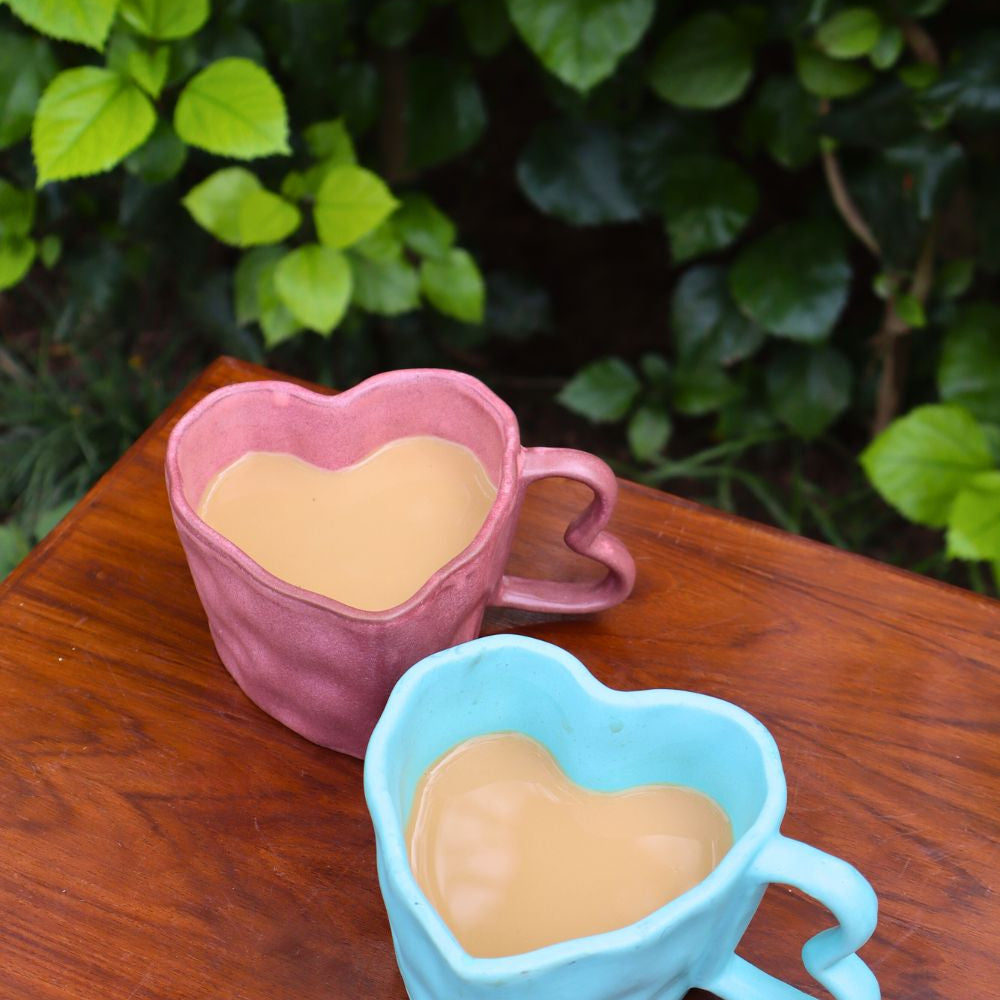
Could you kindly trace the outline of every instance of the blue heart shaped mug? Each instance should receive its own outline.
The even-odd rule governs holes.
[[[713,697],[675,690],[615,691],[599,683],[577,659],[558,647],[531,638],[503,635],[475,640],[427,657],[407,672],[396,685],[371,738],[365,761],[365,792],[376,836],[378,874],[400,969],[410,1000],[673,1000],[698,986],[726,1000],[805,1000],[808,995],[738,957],[734,951],[770,882],[794,885],[827,907],[838,924],[808,940],[803,950],[804,967],[838,1000],[878,1000],[880,991],[873,973],[855,953],[869,938],[876,924],[877,900],[868,882],[848,863],[778,832],[786,807],[786,787],[777,746],[765,727],[742,709]],[[414,792],[423,773],[443,754],[470,737],[501,731],[522,732],[548,747],[569,779],[598,792],[654,783],[683,784],[709,795],[724,808],[733,826],[734,845],[705,880],[639,921],[614,930],[500,958],[473,957],[464,950],[418,886],[408,862],[405,832]]]

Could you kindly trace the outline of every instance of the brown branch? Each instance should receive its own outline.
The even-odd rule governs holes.
[[[902,20],[899,25],[906,43],[918,61],[939,67],[941,61],[939,51],[933,39],[920,23],[914,20],[907,18]]]
[[[882,362],[876,398],[876,407],[872,427],[873,437],[885,429],[898,413],[908,360],[911,328],[898,314],[895,307],[896,292],[892,291],[888,297],[881,326],[871,342]],[[923,307],[929,295],[933,279],[933,269],[935,249],[935,234],[933,224],[928,231],[915,267],[908,291]]]
[[[882,252],[867,222],[851,197],[837,158],[832,150],[823,148],[821,152],[821,160],[828,188],[835,206],[846,225],[874,256],[881,258]],[[821,115],[828,114],[830,106],[828,100],[822,99],[820,106]]]

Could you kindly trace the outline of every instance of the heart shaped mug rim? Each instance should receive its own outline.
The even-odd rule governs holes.
[[[263,588],[300,602],[308,603],[356,621],[380,623],[402,617],[428,599],[459,568],[476,559],[489,542],[494,530],[517,499],[522,450],[516,416],[507,404],[479,380],[464,373],[447,369],[400,369],[377,374],[338,394],[323,394],[288,381],[264,380],[227,385],[208,394],[179,419],[169,435],[165,461],[167,491],[174,515],[202,543],[238,567]],[[402,603],[379,611],[360,609],[288,582],[272,574],[225,536],[205,522],[186,498],[179,454],[187,431],[217,406],[233,397],[280,393],[333,412],[348,409],[366,395],[420,380],[434,380],[474,397],[493,418],[504,441],[495,498],[480,529],[464,549],[427,578],[418,590]]]
[[[429,656],[412,667],[397,682],[369,742],[364,765],[365,793],[379,848],[379,866],[400,890],[410,912],[458,978],[481,985],[529,972],[542,973],[593,955],[633,952],[701,910],[711,907],[727,886],[746,869],[766,841],[777,832],[785,812],[787,793],[778,747],[768,729],[752,715],[732,703],[707,695],[674,689],[614,690],[599,682],[578,659],[560,647],[531,637],[502,634],[477,639]],[[766,792],[754,819],[711,873],[695,886],[634,923],[602,933],[558,942],[532,951],[494,958],[474,957],[464,950],[418,885],[409,864],[403,827],[395,821],[389,757],[393,733],[408,714],[409,706],[428,687],[442,682],[439,675],[460,669],[486,669],[478,665],[511,652],[539,662],[535,677],[544,685],[549,671],[569,675],[572,701],[597,703],[610,721],[669,708],[691,708],[733,721],[750,737],[759,752]]]

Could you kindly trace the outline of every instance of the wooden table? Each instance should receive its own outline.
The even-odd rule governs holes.
[[[372,832],[362,793],[362,763],[305,742],[245,699],[218,660],[169,514],[162,471],[167,434],[179,415],[216,386],[273,374],[224,358],[207,369],[0,589],[0,1000],[311,1000],[404,998],[376,879]],[[521,631],[563,645],[614,688],[681,687],[720,696],[746,707],[770,728],[781,748],[790,792],[785,832],[848,859],[870,878],[880,898],[880,925],[863,954],[881,980],[884,997],[905,1000],[1000,998],[1000,680],[1000,604],[625,482],[613,527],[628,542],[639,568],[634,596],[616,610],[582,619],[490,612],[485,631]],[[743,955],[797,985],[816,989],[800,966],[799,947],[829,919],[819,907],[792,890],[771,887],[741,947]],[[512,563],[580,578],[593,571],[561,546],[561,528],[588,497],[561,480],[530,494]]]

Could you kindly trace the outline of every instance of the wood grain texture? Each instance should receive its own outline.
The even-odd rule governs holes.
[[[377,884],[371,828],[362,793],[360,762],[311,745],[263,714],[243,696],[217,659],[169,514],[162,471],[167,433],[181,412],[217,386],[272,374],[223,358],[192,385],[0,589],[0,1000],[259,1000],[404,999]],[[611,687],[684,687],[732,700],[760,718],[778,739],[788,780],[790,805],[783,831],[850,860],[871,880],[880,898],[880,927],[862,954],[880,976],[884,997],[930,1000],[1000,997],[998,873],[1000,857],[1000,604],[625,482],[612,527],[628,542],[640,570],[634,596],[614,611],[579,619],[490,611],[484,631],[517,631],[561,644]],[[586,503],[586,491],[559,480],[531,488],[511,566],[514,572],[586,578],[594,569],[566,551],[559,540],[570,515]],[[800,987],[812,987],[797,957],[804,939],[827,924],[827,914],[795,891],[772,887],[741,946],[741,954]]]

